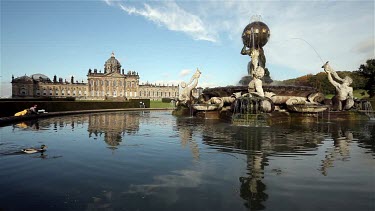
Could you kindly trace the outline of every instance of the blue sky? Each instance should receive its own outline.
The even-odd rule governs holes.
[[[151,1],[42,1],[11,1],[1,0],[1,70],[1,97],[11,96],[11,75],[17,77],[41,73],[51,78],[55,75],[69,80],[72,75],[79,81],[87,79],[86,75],[89,68],[103,69],[104,62],[108,59],[113,51],[125,70],[135,71],[139,73],[141,82],[177,84],[182,81],[188,81],[197,67],[202,73],[199,85],[203,87],[234,85],[247,73],[246,67],[250,57],[239,54],[242,47],[241,33],[254,15],[260,15],[262,21],[268,25],[271,31],[271,37],[264,49],[272,79],[283,80],[321,71],[322,61],[329,60],[332,66],[338,70],[355,70],[369,58],[375,58],[374,51],[375,12],[374,1]]]

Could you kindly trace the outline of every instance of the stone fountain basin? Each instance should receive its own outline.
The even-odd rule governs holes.
[[[200,111],[210,111],[217,110],[219,108],[219,104],[194,104],[192,105],[195,110]]]
[[[301,86],[281,86],[263,85],[263,90],[266,92],[272,92],[279,96],[295,96],[306,97],[310,94],[318,92],[315,88],[311,87]],[[222,87],[208,88],[203,90],[203,96],[208,99],[212,97],[225,97],[230,96],[234,93],[238,92],[242,92],[242,94],[248,93],[248,86],[228,86],[226,87]]]
[[[287,106],[290,111],[292,111],[302,113],[316,113],[325,111],[330,106],[324,105],[308,104],[304,104],[302,105],[289,105]]]
[[[275,95],[271,97],[271,99],[275,105],[285,104],[290,98],[299,97],[305,98],[306,100],[312,95],[320,93],[316,89],[312,87],[300,86],[280,86],[264,85],[263,88],[264,92],[274,93]],[[205,101],[213,97],[225,97],[230,96],[234,93],[242,92],[240,93],[243,94],[248,93],[248,86],[229,86],[225,87],[220,87],[210,88],[204,89],[202,95]],[[323,98],[324,100],[324,96],[322,94]],[[318,97],[321,95],[317,95]]]

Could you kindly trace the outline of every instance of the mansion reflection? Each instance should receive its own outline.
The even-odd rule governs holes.
[[[105,114],[101,113],[99,114],[93,114],[88,117],[88,127],[89,137],[103,137],[105,142],[111,147],[115,147],[119,145],[125,135],[125,134],[132,135],[138,132],[139,130],[140,116],[136,113],[107,113]]]
[[[38,120],[27,121],[18,123],[13,125],[13,130],[17,129],[26,130],[45,130],[51,128],[55,131],[65,129],[69,129],[73,131],[76,131],[80,129],[86,130],[87,129],[89,138],[96,138],[102,137],[105,142],[110,147],[115,149],[122,141],[125,135],[132,135],[136,134],[139,130],[140,120],[143,116],[142,116],[137,112],[126,112],[128,113],[120,112],[114,112],[112,113],[98,113],[87,115],[78,115],[64,116],[53,118]]]

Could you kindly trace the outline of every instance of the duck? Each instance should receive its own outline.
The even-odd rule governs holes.
[[[46,151],[47,146],[43,144],[39,149],[34,148],[30,148],[22,149],[21,151],[25,153],[30,154],[39,152],[44,153],[42,152]]]

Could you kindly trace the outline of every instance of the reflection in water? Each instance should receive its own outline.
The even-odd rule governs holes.
[[[112,191],[102,191],[102,194],[99,196],[92,197],[92,202],[88,203],[86,210],[105,210],[109,211],[114,210],[112,204]]]
[[[187,119],[183,119],[186,121],[178,121],[182,119],[180,118],[181,119],[177,119],[177,122],[176,127],[179,134],[181,144],[184,149],[189,143],[189,146],[194,159],[197,160],[199,160],[199,149],[198,145],[194,139],[193,138],[193,133],[195,129],[196,131],[196,125],[191,122],[190,123],[187,121],[196,121],[196,120],[191,118]]]
[[[172,204],[178,201],[179,199],[178,191],[182,189],[195,188],[201,185],[202,181],[201,176],[202,178],[202,173],[196,171],[188,170],[181,170],[177,171],[174,171],[169,174],[163,175],[159,175],[154,177],[152,183],[148,184],[136,185],[130,185],[129,190],[124,194],[135,194],[139,195],[140,194],[143,198],[152,196],[157,198],[160,200],[166,201],[168,204]]]
[[[348,161],[350,154],[350,150],[349,145],[353,139],[353,133],[344,129],[340,123],[332,125],[308,125],[293,125],[269,128],[220,127],[205,123],[203,130],[203,143],[212,146],[223,152],[236,152],[246,154],[247,160],[247,176],[243,176],[239,178],[240,184],[240,196],[246,201],[244,205],[251,210],[260,210],[265,209],[264,203],[268,198],[267,189],[266,185],[263,181],[264,177],[265,167],[269,165],[268,156],[279,157],[316,156],[318,149],[323,143],[327,139],[327,135],[333,137],[333,142],[334,148],[327,153],[319,170],[323,175],[327,175],[327,168],[332,167],[334,159],[340,159],[343,161]],[[282,173],[282,169],[273,169],[270,171],[277,172],[278,175]]]
[[[293,197],[280,192],[291,188],[281,189],[278,180],[291,181],[288,185],[302,184],[307,174],[317,189],[331,183],[319,183],[319,180],[337,178],[337,168],[339,173],[346,172],[346,167],[342,167],[342,162],[351,163],[359,151],[353,151],[358,146],[375,158],[374,140],[375,136],[374,123],[356,123],[338,122],[327,124],[320,123],[286,124],[260,128],[240,127],[217,121],[192,118],[176,118],[167,113],[127,112],[114,112],[60,117],[19,124],[12,127],[13,135],[20,131],[38,137],[46,133],[59,135],[61,131],[67,131],[69,139],[79,139],[81,134],[86,139],[101,139],[112,149],[118,149],[116,155],[110,156],[102,152],[103,145],[88,141],[82,144],[90,144],[90,150],[82,150],[74,148],[81,143],[70,143],[64,138],[60,143],[61,150],[51,147],[52,154],[63,154],[62,161],[55,166],[64,165],[64,172],[61,177],[51,170],[55,165],[41,169],[64,183],[56,187],[69,192],[64,185],[66,178],[71,178],[70,184],[81,191],[80,186],[87,185],[89,190],[87,195],[82,194],[84,206],[79,208],[90,210],[101,209],[107,210],[128,209],[162,209],[178,210],[185,209],[193,202],[200,209],[209,209],[213,207],[223,210],[237,203],[234,210],[253,210],[272,209],[272,203],[279,203],[281,197]],[[331,185],[341,194],[342,187],[350,177],[346,177]],[[0,164],[0,170],[14,169],[6,162]],[[302,192],[318,191],[305,184]],[[1,141],[1,147],[11,146],[11,141]],[[356,175],[355,183],[360,178],[369,178],[362,175]],[[132,146],[140,143],[140,148],[123,147],[119,146]],[[6,193],[2,193],[0,200],[8,199]],[[358,202],[359,205],[370,201],[366,198]],[[234,165],[234,172],[228,173],[231,166],[226,165]],[[349,191],[355,195],[356,188],[351,187]],[[65,171],[74,171],[73,176],[69,175]],[[59,142],[51,140],[48,146]],[[218,201],[228,206],[220,207]],[[184,154],[186,147],[191,152]],[[22,174],[16,174],[19,178],[23,179]],[[64,144],[71,144],[65,150]],[[12,184],[6,183],[0,181],[0,185]],[[307,205],[296,201],[302,207]],[[49,158],[42,154],[39,158]],[[317,207],[305,207],[311,210]],[[125,145],[125,138],[130,145]],[[296,172],[290,173],[294,167]],[[359,193],[367,194],[367,190]],[[295,188],[294,193],[300,193]],[[232,155],[232,159],[225,155]],[[25,164],[25,171],[29,170]],[[308,173],[301,172],[308,169]],[[280,189],[275,191],[275,186]]]
[[[38,120],[29,120],[31,121],[26,121],[18,123],[13,125],[13,129],[17,128],[27,130],[39,130],[39,125]]]
[[[100,136],[104,133],[104,140],[108,145],[114,149],[118,146],[122,139],[125,133],[131,135],[136,133],[139,129],[139,120],[140,116],[136,114],[132,113],[109,113],[105,114],[102,113],[98,114],[90,115],[88,120],[89,124],[88,128],[89,136],[90,138],[93,134],[96,137]]]
[[[324,160],[322,160],[321,171],[323,175],[327,176],[328,167],[329,168],[334,167],[333,162],[336,160],[340,159],[343,161],[347,161],[350,157],[349,148],[349,144],[353,139],[353,135],[352,133],[348,131],[344,132],[340,129],[342,128],[337,128],[337,133],[333,135],[333,148],[329,148],[327,152]]]

